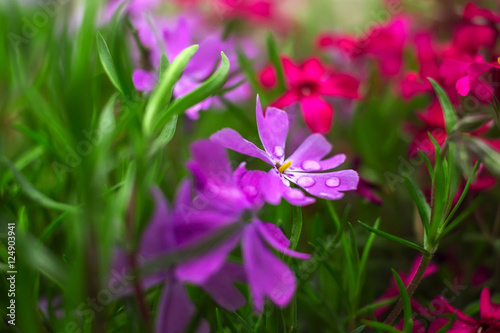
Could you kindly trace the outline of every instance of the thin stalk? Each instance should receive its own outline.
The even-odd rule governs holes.
[[[426,270],[432,259],[432,251],[430,255],[423,255],[417,271],[407,287],[407,292],[410,298],[412,296],[420,283],[423,277]],[[392,325],[395,320],[401,312],[403,308],[403,303],[400,297],[398,302],[393,309],[384,322],[385,324]]]
[[[128,261],[130,266],[133,273],[134,279],[133,284],[134,294],[139,310],[142,320],[146,327],[148,332],[152,331],[151,330],[150,322],[150,316],[145,297],[141,284],[137,262],[137,256],[135,251],[131,251],[128,255]],[[127,211],[126,218],[126,222],[128,234],[128,238],[131,242],[133,239],[134,231],[135,209],[136,189],[134,184],[134,188],[131,195],[129,207]]]

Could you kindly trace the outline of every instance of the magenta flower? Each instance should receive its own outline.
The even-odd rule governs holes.
[[[332,106],[323,99],[326,97],[343,97],[353,99],[359,99],[359,80],[348,74],[342,73],[336,73],[324,67],[322,63],[316,58],[309,58],[299,65],[294,64],[288,57],[282,57],[282,61],[287,85],[287,91],[275,101],[272,104],[272,106],[282,109],[295,103],[299,103],[305,122],[312,132],[323,133],[327,133],[331,128],[334,111]],[[275,85],[276,81],[276,75],[272,67],[268,67],[261,73],[261,81],[265,87],[271,87]]]
[[[409,273],[399,273],[400,276],[405,286],[408,286],[415,275],[422,259],[421,255],[413,261],[413,262]],[[395,297],[399,296],[399,290],[395,281],[391,279],[391,287],[387,289],[384,293],[382,297],[378,298],[375,302],[378,302]],[[434,264],[430,264],[424,273],[424,277],[429,276],[437,272],[438,266]],[[374,315],[379,318],[385,313],[389,306],[384,306],[379,308],[374,311]],[[412,305],[418,307],[418,303],[412,299]]]
[[[292,270],[271,252],[270,247],[286,255],[302,259],[309,259],[309,255],[293,251],[287,247],[291,244],[281,230],[273,224],[260,221],[255,215],[263,203],[261,188],[262,178],[268,175],[261,171],[247,171],[243,165],[232,171],[224,148],[210,141],[206,140],[194,143],[191,148],[194,157],[188,164],[194,175],[197,191],[192,199],[190,183],[184,182],[179,189],[173,212],[169,212],[166,200],[157,188],[153,192],[156,203],[156,209],[150,224],[144,234],[139,251],[142,261],[146,261],[173,250],[188,248],[212,236],[214,232],[227,225],[241,222],[245,212],[251,213],[251,217],[237,232],[208,251],[178,264],[170,270],[146,277],[143,284],[147,287],[167,279],[170,284],[164,291],[160,304],[158,332],[178,332],[167,328],[181,328],[177,318],[182,318],[181,322],[187,322],[190,317],[192,305],[184,291],[180,283],[191,283],[199,286],[209,293],[215,301],[225,308],[234,311],[245,303],[245,299],[234,286],[234,282],[248,282],[255,311],[260,312],[267,297],[279,306],[284,307],[289,303],[295,292],[296,280]],[[243,265],[227,261],[228,254],[241,243]],[[115,266],[128,267],[123,261],[123,256],[118,256]],[[173,306],[172,298],[176,299],[182,307]]]
[[[192,246],[222,225],[226,225],[232,217],[209,207],[204,210],[196,209],[191,200],[191,191],[189,182],[183,182],[179,188],[174,205],[175,209],[171,212],[161,191],[154,187],[152,192],[156,205],[155,211],[148,226],[143,234],[137,253],[139,263],[145,263],[173,250]],[[168,332],[184,332],[188,326],[196,310],[185,290],[183,282],[191,281],[182,274],[183,263],[174,268],[143,277],[142,282],[143,287],[148,288],[160,283],[166,284],[160,299],[155,332],[159,333]],[[240,264],[224,262],[220,265],[214,266],[207,262],[207,266],[200,272],[201,278],[192,282],[204,289],[221,306],[232,311],[244,305],[247,301],[234,285],[235,282],[247,282],[243,268]],[[128,258],[122,250],[116,252],[113,268],[119,272],[130,269]],[[209,328],[206,322],[202,321],[196,332],[208,332]],[[133,292],[130,288],[122,296]]]
[[[368,34],[357,37],[333,34],[324,34],[320,35],[317,41],[318,48],[327,49],[332,49],[340,52],[349,59],[355,60],[361,57],[370,57],[375,60],[382,74],[387,77],[392,77],[398,74],[402,70],[403,56],[403,48],[407,37],[408,29],[408,21],[403,18],[397,18],[379,27],[370,30]]]
[[[262,190],[265,198],[269,203],[278,204],[282,197],[297,205],[303,205],[311,203],[315,199],[307,197],[298,189],[290,189],[290,183],[294,183],[310,194],[319,197],[332,200],[339,199],[344,195],[343,191],[356,190],[359,179],[357,172],[353,170],[347,170],[324,172],[337,167],[345,161],[345,155],[341,154],[325,159],[323,158],[331,151],[331,146],[321,134],[311,134],[297,149],[294,153],[287,158],[285,156],[285,144],[288,132],[288,117],[286,112],[273,107],[267,108],[265,116],[257,97],[256,117],[259,134],[264,150],[260,149],[252,143],[242,138],[240,134],[232,129],[226,128],[219,131],[212,135],[210,139],[224,147],[262,160],[273,167],[268,173],[268,179],[266,185]]]
[[[456,314],[457,318],[448,331],[448,333],[500,333],[500,304],[492,304],[490,297],[490,290],[486,288],[481,292],[480,303],[480,319],[475,319],[466,315],[462,312],[454,308],[447,302],[442,297],[438,298],[446,310],[446,313],[451,313]],[[436,333],[441,328],[448,323],[450,319],[438,319],[431,324],[429,328],[429,333]]]
[[[286,255],[302,259],[309,259],[309,255],[296,252],[287,247],[291,244],[281,230],[273,224],[260,221],[255,215],[256,211],[262,206],[264,198],[264,187],[267,174],[261,171],[247,171],[242,164],[231,175],[231,167],[224,149],[220,146],[210,141],[198,141],[191,146],[193,158],[188,165],[195,178],[197,191],[207,206],[216,206],[218,211],[227,216],[240,216],[234,222],[240,220],[244,212],[251,212],[253,216],[238,233],[215,249],[177,268],[177,274],[187,281],[196,282],[203,281],[209,275],[208,268],[222,267],[230,251],[240,243],[243,257],[243,264],[250,289],[255,311],[260,312],[267,297],[280,307],[286,306],[294,295],[296,283],[295,277],[290,268],[279,259],[270,251],[269,246]],[[207,229],[200,225],[190,227],[198,230]]]
[[[161,55],[164,52],[170,62],[186,48],[194,44],[199,44],[199,49],[189,63],[180,79],[175,86],[173,92],[176,97],[183,96],[198,87],[213,71],[220,62],[220,52],[224,51],[232,66],[229,77],[225,87],[238,86],[224,94],[224,97],[231,101],[239,101],[250,97],[250,86],[246,83],[236,85],[244,78],[233,65],[238,63],[236,50],[238,43],[234,38],[223,39],[220,32],[207,27],[199,17],[180,17],[174,22],[157,19],[152,23],[153,18],[142,15],[131,19],[137,31],[141,44],[149,51],[149,66],[153,68],[145,70],[138,67],[133,74],[133,83],[137,90],[148,92],[152,91],[157,84]],[[199,111],[206,110],[212,107],[218,107],[222,105],[216,97],[211,97],[188,109],[185,114],[196,120],[199,116]],[[249,57],[253,56],[255,51],[252,45],[242,40],[241,45]]]

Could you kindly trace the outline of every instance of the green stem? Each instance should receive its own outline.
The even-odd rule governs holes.
[[[411,298],[421,281],[424,276],[426,270],[432,259],[433,251],[430,255],[423,255],[417,271],[416,273],[410,282],[407,287],[407,292],[410,298]],[[384,322],[386,324],[391,325],[399,315],[403,308],[403,303],[400,297],[398,302]]]

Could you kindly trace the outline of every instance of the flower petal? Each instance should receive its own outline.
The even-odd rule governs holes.
[[[301,80],[301,76],[302,76],[301,72],[300,67],[293,63],[292,60],[287,57],[282,57],[282,61],[284,72],[287,82],[292,84]]]
[[[170,332],[173,333],[183,333],[188,327],[192,317],[195,313],[196,309],[189,298],[184,286],[180,283],[175,281],[169,281],[166,285],[161,297],[159,307],[157,314],[157,320],[155,330],[158,333]],[[197,332],[209,332],[209,328],[206,321],[202,321],[199,326]]]
[[[326,170],[319,166],[320,160],[326,156],[331,150],[332,146],[322,134],[315,133],[308,136],[296,150],[286,160],[292,163],[288,170],[293,171],[311,171]],[[332,165],[331,160],[326,160],[324,166]],[[316,162],[319,165],[313,165],[313,163],[309,163],[310,165],[306,164],[310,161]],[[311,168],[315,166],[317,168]]]
[[[258,220],[254,220],[253,222],[256,225],[260,235],[267,243],[278,251],[288,256],[289,256],[306,260],[310,259],[311,256],[308,254],[297,252],[288,248],[290,244],[290,242],[283,233],[280,228],[275,225],[271,223],[265,223]]]
[[[333,114],[333,110],[332,106],[319,97],[313,96],[309,96],[301,99],[300,103],[303,116],[306,123],[312,132],[316,132],[324,134],[330,130],[332,124]]]
[[[257,95],[256,108],[256,113],[257,125],[260,138],[266,152],[279,160],[284,159],[284,153],[286,140],[288,133],[289,122],[287,113],[279,109],[272,107],[267,108],[264,116],[259,98]]]
[[[469,84],[469,76],[467,75],[463,77],[459,79],[458,79],[455,86],[457,91],[461,96],[465,96],[469,93],[470,89]]]
[[[246,299],[234,285],[234,282],[246,282],[246,275],[243,266],[240,264],[228,262],[216,273],[209,278],[202,286],[205,291],[210,294],[217,303],[229,311],[234,311],[246,304]]]
[[[221,269],[225,262],[228,255],[236,246],[239,240],[239,236],[234,236],[224,242],[216,248],[206,253],[179,265],[175,268],[176,276],[180,281],[185,281],[200,285],[204,283],[215,273]]]
[[[222,146],[229,149],[233,150],[246,155],[258,158],[269,164],[274,166],[274,164],[270,157],[266,152],[261,149],[257,147],[251,142],[242,138],[240,134],[232,129],[224,128],[210,136],[210,140],[217,143]]]
[[[326,74],[326,70],[318,58],[312,57],[303,62],[301,66],[301,76],[302,80],[319,81]]]
[[[296,94],[295,90],[289,90],[291,91],[287,91],[273,102],[272,106],[282,109],[289,106],[294,103],[298,101],[299,101],[300,97]]]
[[[285,307],[291,300],[295,292],[296,284],[296,280],[294,275],[290,268],[275,256],[266,246],[258,232],[256,225],[252,224],[246,226],[243,232],[242,247],[242,252],[245,270],[248,278],[254,310],[259,313],[262,310],[266,297],[270,298],[274,303],[280,307]]]
[[[359,80],[352,76],[347,74],[337,74],[329,77],[326,81],[322,83],[320,90],[321,95],[334,96],[347,97],[345,98],[358,99],[359,97]]]
[[[325,173],[301,173],[299,172],[289,175],[291,181],[301,187],[310,194],[323,198],[333,200],[339,199],[343,197],[344,193],[341,192],[345,191],[356,190],[359,181],[359,177],[356,171],[352,170],[344,170]]]
[[[140,69],[136,69],[133,74],[132,77],[133,83],[136,89],[140,91],[151,92],[154,88],[156,85],[158,80],[155,74],[151,72],[145,71]]]

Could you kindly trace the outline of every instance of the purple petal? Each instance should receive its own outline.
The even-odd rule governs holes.
[[[290,244],[289,240],[286,237],[283,233],[280,228],[275,225],[271,223],[264,223],[258,220],[254,220],[260,235],[265,239],[267,243],[280,252],[288,256],[289,256],[306,260],[310,259],[311,255],[297,252],[288,248]]]
[[[294,275],[290,268],[280,260],[269,250],[261,239],[256,225],[252,224],[245,227],[243,232],[242,249],[242,253],[251,293],[254,309],[257,313],[261,311],[266,297],[270,298],[274,303],[281,307],[285,307],[291,300],[295,292],[296,284],[296,280]]]
[[[156,85],[158,80],[155,74],[151,72],[148,72],[140,69],[136,69],[133,74],[132,78],[133,82],[134,85],[137,90],[142,91],[149,92],[153,90]]]
[[[264,196],[262,192],[263,188],[262,184],[267,180],[267,172],[255,170],[251,171],[246,171],[246,168],[244,173],[243,173],[238,181],[238,183],[247,200],[252,206],[252,208],[260,208],[264,203]]]
[[[289,184],[288,180],[284,179],[282,175],[274,168],[267,173],[267,176],[262,178],[261,186],[261,190],[264,198],[267,202],[274,205],[278,205],[281,201],[282,197],[283,198],[293,205],[302,206],[310,204],[316,201],[315,199],[307,196],[299,189],[292,188],[288,185],[283,182],[287,182]]]
[[[320,161],[319,162],[322,171],[323,170],[328,170],[333,169],[345,162],[346,156],[343,154],[337,154],[327,159]]]
[[[356,190],[359,181],[359,177],[356,171],[352,170],[343,170],[339,171],[326,173],[293,173],[288,176],[294,183],[303,188],[310,194],[323,198],[333,200],[339,199],[343,197],[343,191]]]
[[[185,281],[200,285],[204,283],[210,276],[219,271],[224,264],[228,255],[236,246],[239,240],[239,236],[234,236],[223,243],[216,248],[206,253],[177,266],[176,271],[176,277],[181,281]]]
[[[287,161],[291,161],[290,171],[313,171],[324,170],[319,161],[329,153],[332,147],[330,143],[320,134],[315,133],[306,138],[293,154],[287,158]],[[325,165],[331,164],[330,162]]]
[[[274,166],[274,164],[270,157],[266,152],[261,149],[257,147],[251,142],[242,138],[240,134],[232,129],[225,128],[211,135],[210,140],[211,140],[226,148],[233,150],[246,155],[261,159],[269,164]]]
[[[257,125],[260,138],[266,152],[274,157],[278,160],[283,161],[284,159],[285,145],[288,132],[288,116],[285,111],[272,107],[267,108],[264,116],[260,101],[257,95],[256,108]]]
[[[189,297],[184,287],[181,283],[173,281],[168,281],[161,297],[157,315],[157,319],[155,331],[158,333],[172,332],[170,333],[180,333],[185,332],[196,310]],[[209,328],[207,323],[203,321],[198,328],[196,332],[209,332]]]
[[[163,38],[165,42],[166,46],[166,53],[167,57],[171,62],[178,55],[186,48],[193,44],[192,36],[193,30],[188,23],[186,18],[180,17],[177,22],[177,26],[173,29],[163,31]]]
[[[283,194],[283,198],[289,202],[290,204],[298,206],[303,206],[311,204],[315,202],[315,199],[311,197],[306,196],[300,189],[294,188],[288,188]]]
[[[266,177],[263,177],[260,186],[262,190],[263,195],[266,201],[274,205],[278,205],[281,201],[281,199],[284,193],[288,188],[283,182],[282,178],[279,172],[274,168],[268,172]]]
[[[234,285],[234,282],[246,282],[246,277],[244,269],[241,264],[233,263],[228,262],[216,273],[209,278],[202,286],[205,291],[210,294],[213,299],[221,306],[230,311],[235,311],[246,303],[246,299]]]
[[[233,172],[225,149],[219,145],[209,140],[201,140],[191,144],[191,152],[193,157],[193,161],[199,166],[199,170],[207,177],[220,183],[225,184],[231,184]]]

